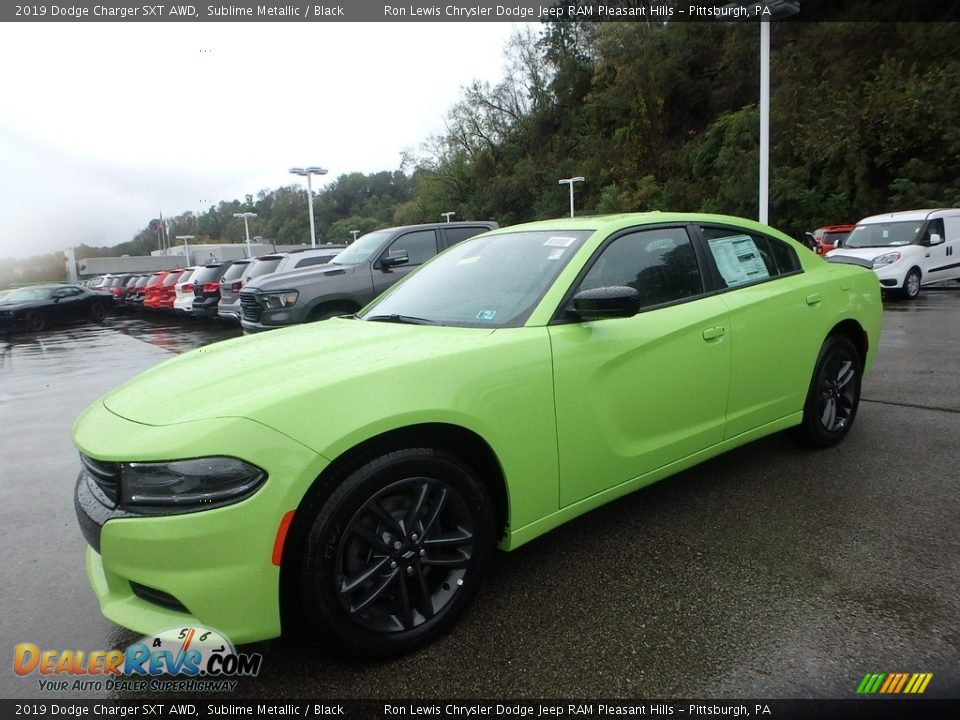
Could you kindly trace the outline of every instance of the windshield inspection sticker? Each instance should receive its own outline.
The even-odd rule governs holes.
[[[556,236],[554,236],[545,241],[544,246],[547,247],[553,247],[566,248],[572,245],[576,240],[576,238]]]
[[[564,254],[566,250],[562,249],[556,249],[552,251],[548,254],[547,259],[552,260],[556,260],[561,258]]]
[[[481,310],[476,317],[477,320],[486,321],[492,320],[496,314],[496,310]]]

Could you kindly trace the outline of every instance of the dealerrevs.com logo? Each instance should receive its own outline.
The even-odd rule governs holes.
[[[238,653],[230,641],[218,631],[200,626],[172,628],[144,638],[123,650],[72,650],[40,649],[35,643],[20,643],[15,646],[13,670],[19,676],[39,675],[38,686],[41,691],[125,690],[134,691],[233,691],[237,684],[236,677],[255,677],[260,671],[263,658],[259,653]]]

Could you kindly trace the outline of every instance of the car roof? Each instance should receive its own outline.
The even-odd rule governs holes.
[[[650,212],[631,213],[591,216],[585,215],[572,218],[566,217],[510,226],[491,231],[494,235],[522,231],[601,231],[608,233],[636,226],[670,223],[689,223],[693,222],[717,224],[731,224],[769,234],[771,230],[780,233],[773,228],[746,218],[716,214],[649,211]]]
[[[923,221],[935,214],[939,217],[953,217],[960,216],[960,209],[956,208],[935,208],[931,209],[924,209],[894,212],[866,217],[861,220],[856,224],[876,224],[885,222],[908,221]]]

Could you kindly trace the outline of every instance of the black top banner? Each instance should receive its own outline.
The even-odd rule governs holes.
[[[279,0],[228,0],[220,2],[143,4],[130,0],[105,0],[98,2],[83,0],[37,0],[33,2],[4,3],[0,9],[0,21],[9,22],[399,22],[537,22],[564,21],[597,22],[619,21],[657,23],[675,22],[846,21],[933,21],[960,20],[960,4],[949,0],[926,0],[920,3],[898,0],[777,0],[746,2],[715,2],[668,0],[492,0],[397,0],[391,3],[380,0],[294,0],[287,2]]]

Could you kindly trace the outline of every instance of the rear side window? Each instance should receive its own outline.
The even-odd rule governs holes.
[[[792,247],[778,240],[758,234],[744,232],[739,229],[712,227],[702,227],[701,231],[706,239],[724,287],[731,288],[762,281],[781,275],[792,273],[800,269],[799,261]]]
[[[455,226],[457,227],[445,228],[442,230],[446,237],[448,247],[474,236],[489,230],[489,228],[481,226],[471,226],[467,227],[461,226]]]
[[[248,270],[248,278],[251,279],[273,272],[282,260],[282,257],[272,257],[256,260]]]
[[[246,270],[250,264],[249,262],[231,264],[222,277],[222,280],[227,281],[233,280],[239,278]]]

